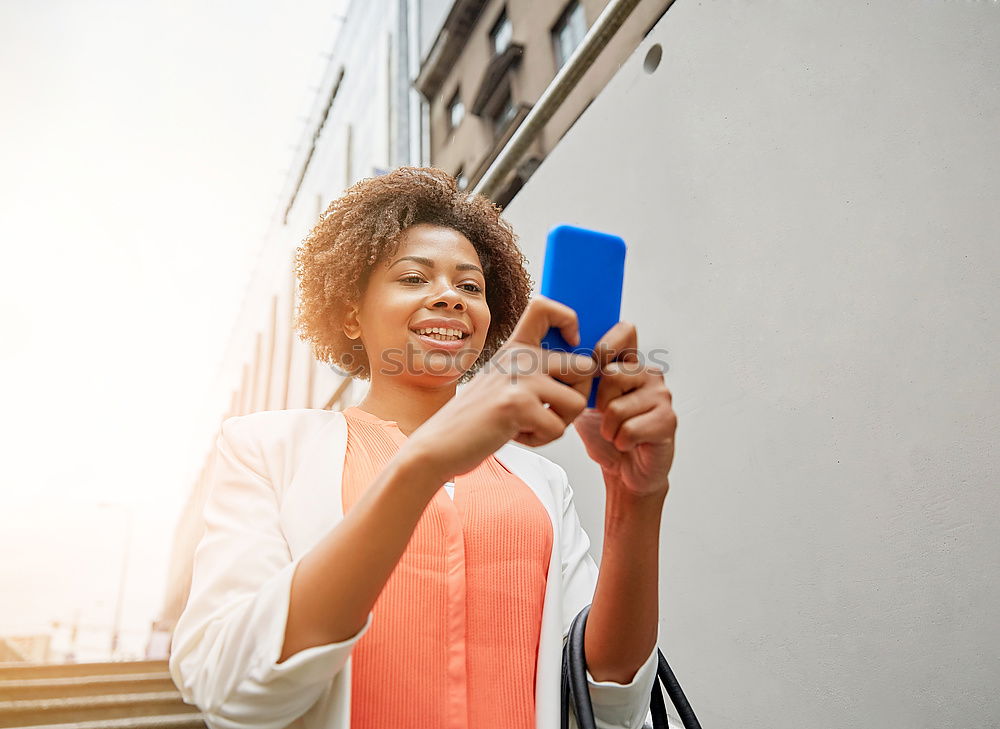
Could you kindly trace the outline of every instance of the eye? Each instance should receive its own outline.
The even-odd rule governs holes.
[[[421,282],[424,280],[420,276],[414,275],[409,275],[400,279],[400,282],[403,282],[411,280],[416,280],[416,282]]]
[[[464,286],[469,286],[473,287],[472,290],[474,292],[481,292],[482,289],[477,285],[479,284],[471,283],[461,284]]]

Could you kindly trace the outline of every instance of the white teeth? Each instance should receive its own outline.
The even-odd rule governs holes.
[[[456,329],[436,327],[413,330],[417,333],[425,336],[438,335],[431,338],[443,339],[447,340],[460,339],[463,337],[462,332]]]

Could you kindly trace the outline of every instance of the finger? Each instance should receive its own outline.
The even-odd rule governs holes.
[[[551,327],[557,327],[565,340],[572,346],[579,345],[579,330],[577,314],[574,309],[562,303],[540,295],[536,295],[530,299],[508,340],[538,346],[545,335]]]
[[[526,415],[527,422],[523,424],[521,430],[513,440],[532,447],[543,445],[561,437],[565,430],[566,426],[561,417],[549,408],[540,405],[529,409]]]
[[[572,385],[580,383],[586,383],[588,393],[590,383],[595,376],[599,374],[599,367],[596,361],[588,355],[546,349],[539,347],[538,351],[544,358],[545,374],[567,384]]]
[[[629,419],[653,409],[658,403],[640,388],[620,396],[609,402],[602,412],[600,431],[602,437],[609,442],[614,442],[623,423]]]
[[[611,362],[601,370],[595,405],[596,409],[604,411],[609,403],[624,394],[633,391],[651,379],[648,369],[635,362]]]
[[[547,379],[568,385],[588,398],[592,382],[598,371],[597,363],[590,356],[522,344],[511,347],[497,359],[496,366],[504,368],[513,380],[520,375],[534,376],[543,375]]]
[[[649,410],[662,402],[670,403],[670,394],[664,383],[662,370],[654,366],[643,366],[632,363],[613,362],[605,368],[606,375],[602,373],[596,400],[597,409],[602,412],[601,433],[606,440],[613,440],[622,422],[635,415]]]
[[[537,378],[534,386],[537,388],[536,393],[542,402],[548,404],[550,410],[558,415],[566,426],[573,422],[580,413],[585,409],[587,401],[587,395],[572,387],[563,384],[549,377]]]
[[[651,410],[630,418],[624,422],[618,430],[613,442],[616,449],[623,452],[631,450],[642,443],[663,442],[669,442],[673,440],[676,429],[676,416],[673,410],[664,405],[660,405]]]
[[[593,358],[586,355],[560,351],[556,349],[541,350],[548,353],[548,359],[546,363],[546,372],[550,379],[570,386],[586,398],[590,398],[590,391],[594,384],[594,378],[598,373],[597,363]]]
[[[638,361],[637,330],[634,324],[624,321],[619,321],[606,332],[598,341],[594,349],[594,356],[602,366],[617,359],[624,361]]]

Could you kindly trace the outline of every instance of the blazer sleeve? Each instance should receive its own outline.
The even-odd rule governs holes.
[[[371,625],[372,613],[359,632],[345,641],[307,648],[279,663],[288,612],[292,578],[299,560],[293,560],[279,524],[279,504],[258,440],[253,437],[253,416],[234,416],[223,422],[216,444],[215,462],[204,512],[205,532],[195,552],[190,595],[172,636],[169,671],[185,702],[197,705],[210,729],[281,729],[303,714],[313,705],[347,661],[353,647]]]
[[[563,591],[563,645],[566,642],[571,622],[581,609],[592,602],[596,587],[599,569],[589,552],[590,538],[582,526],[575,506],[573,490],[563,468],[554,463],[558,471],[563,491],[563,510],[561,522],[561,544]],[[658,625],[656,642],[651,653],[629,683],[623,684],[612,681],[595,681],[589,671],[586,672],[597,729],[641,729],[649,713],[652,689],[657,679],[659,632]],[[570,711],[570,728],[577,729],[575,717]]]

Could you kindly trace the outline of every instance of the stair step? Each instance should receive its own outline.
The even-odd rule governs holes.
[[[19,727],[61,723],[162,716],[197,712],[197,708],[184,703],[179,693],[175,690],[152,693],[67,697],[24,700],[0,701],[0,727]]]
[[[109,719],[93,721],[76,721],[65,723],[38,725],[22,725],[24,729],[80,729],[208,729],[200,715],[196,713],[180,714],[145,717],[133,717],[117,719]]]
[[[98,695],[159,692],[176,690],[170,674],[165,672],[112,675],[44,677],[38,678],[4,679],[0,678],[0,701],[23,700]]]
[[[146,660],[144,661],[124,661],[81,663],[34,664],[30,663],[0,664],[0,680],[32,679],[79,676],[104,676],[132,674],[169,673],[167,660]]]

